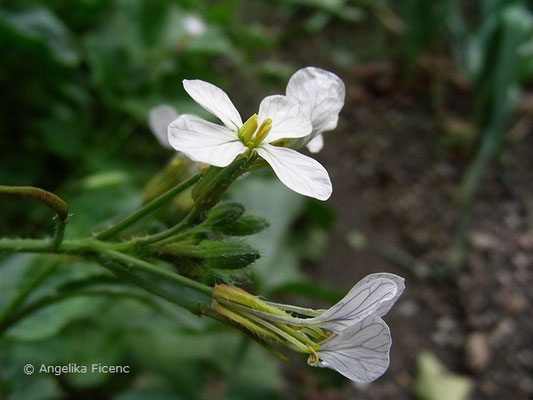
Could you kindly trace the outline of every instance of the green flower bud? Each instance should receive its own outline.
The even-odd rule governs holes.
[[[262,231],[270,226],[270,222],[266,219],[260,216],[253,214],[245,213],[239,217],[239,218],[218,227],[219,231],[227,235],[234,236],[243,236],[255,234]]]
[[[229,240],[202,240],[198,245],[187,243],[178,243],[162,246],[155,246],[154,249],[156,253],[167,256],[198,259],[203,266],[207,268],[228,269],[239,269],[247,266],[257,260],[260,256],[258,251],[246,243],[242,241],[227,239]]]
[[[224,226],[237,220],[245,211],[244,206],[239,203],[226,203],[218,206],[209,212],[206,221],[206,225],[213,227],[220,228],[220,229]]]
[[[243,268],[252,263],[260,257],[259,252],[249,245],[241,241],[235,240],[223,240],[219,241],[209,240],[205,240],[200,243],[200,246],[205,253],[203,258],[205,267],[209,268],[228,269],[238,269]]]

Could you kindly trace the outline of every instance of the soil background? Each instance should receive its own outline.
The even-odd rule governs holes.
[[[393,272],[406,278],[406,290],[397,304],[384,319],[390,326],[393,338],[390,369],[377,382],[363,386],[342,384],[339,389],[326,389],[304,369],[287,367],[285,371],[287,398],[302,399],[411,399],[417,370],[417,356],[424,350],[432,351],[451,372],[469,377],[473,383],[472,399],[527,399],[533,397],[533,321],[530,316],[533,278],[533,156],[532,118],[529,113],[517,112],[509,128],[510,132],[499,156],[484,173],[473,209],[466,264],[461,270],[446,274],[446,264],[455,235],[458,215],[457,198],[462,175],[475,153],[475,142],[465,147],[451,145],[442,120],[459,120],[468,125],[470,90],[450,66],[451,62],[445,58],[422,59],[407,80],[399,63],[374,61],[359,63],[339,74],[347,86],[346,102],[336,130],[325,135],[325,147],[316,157],[329,170],[334,188],[330,202],[337,216],[323,259],[305,264],[305,272],[321,283],[346,289],[370,272]],[[340,31],[328,37],[317,37],[295,45],[287,53],[303,66],[315,65],[334,71],[335,66],[317,63],[316,59],[327,59],[328,44],[341,40],[349,33]],[[435,93],[444,93],[443,98],[435,100]]]

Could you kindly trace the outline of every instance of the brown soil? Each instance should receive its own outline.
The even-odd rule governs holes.
[[[382,256],[384,249],[393,246],[426,263],[444,265],[454,236],[457,219],[456,197],[462,173],[472,155],[465,150],[456,150],[444,146],[445,136],[437,124],[430,95],[432,85],[418,84],[417,89],[395,86],[394,73],[388,68],[371,76],[360,66],[342,75],[347,87],[347,97],[337,130],[327,134],[325,149],[317,156],[330,173],[335,188],[330,203],[338,213],[329,244],[322,261],[306,265],[306,272],[322,283],[347,288],[368,273],[384,271],[393,272],[406,277],[407,291],[385,319],[391,328],[394,342],[391,354],[391,366],[384,376],[374,383],[363,388],[344,383],[339,390],[322,389],[320,382],[306,371],[287,369],[287,398],[318,399],[413,399],[412,387],[416,374],[416,357],[422,350],[431,350],[453,372],[466,375],[474,381],[473,399],[524,399],[533,397],[533,322],[529,314],[529,305],[533,299],[533,188],[531,184],[533,176],[533,137],[522,135],[512,143],[507,143],[497,163],[485,173],[473,212],[467,266],[446,278],[423,277]],[[530,121],[525,118],[521,128],[522,134],[532,130]]]

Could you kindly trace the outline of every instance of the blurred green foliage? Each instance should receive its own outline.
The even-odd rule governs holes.
[[[263,94],[282,91],[287,78],[294,70],[292,57],[283,46],[293,40],[311,39],[332,25],[367,23],[380,46],[353,50],[354,36],[343,35],[329,48],[295,46],[331,58],[324,62],[348,69],[364,58],[393,58],[400,55],[373,20],[400,16],[399,36],[406,66],[413,66],[420,54],[442,44],[473,83],[476,122],[480,129],[479,146],[489,143],[483,162],[498,150],[519,86],[533,74],[533,28],[531,7],[526,1],[481,0],[469,4],[455,0],[405,0],[401,2],[360,0],[221,1],[165,0],[19,0],[0,3],[0,123],[0,184],[36,185],[55,192],[67,200],[74,215],[68,226],[66,237],[79,237],[142,204],[142,187],[173,155],[159,146],[146,127],[148,109],[163,102],[171,104],[181,113],[202,113],[180,87],[181,78],[202,78],[228,89],[243,114],[252,112]],[[36,271],[50,270],[22,305],[28,306],[59,292],[65,299],[36,313],[8,331],[0,343],[0,397],[9,395],[11,399],[91,398],[142,399],[197,399],[202,398],[257,399],[283,398],[279,364],[262,349],[237,332],[228,331],[219,324],[194,317],[123,282],[119,292],[97,291],[118,281],[95,265],[69,259],[50,269],[55,260],[44,256],[4,256],[0,261],[0,310],[34,279]],[[328,207],[289,192],[266,171],[247,176],[232,188],[228,197],[244,204],[246,211],[269,219],[270,228],[246,240],[262,254],[249,273],[254,284],[263,295],[294,293],[334,303],[341,293],[310,282],[299,269],[302,260],[313,260],[322,254],[334,216]],[[13,201],[0,197],[0,235],[40,237],[52,227],[49,211],[28,201]],[[128,364],[134,373],[126,376],[24,376],[22,366],[28,362],[64,365],[70,362]],[[198,36],[188,33],[185,23],[189,16],[201,18],[206,30]],[[154,225],[143,226],[147,231],[162,226],[181,212],[170,207]]]
[[[181,89],[181,78],[201,78],[225,87],[243,80],[253,82],[262,76],[266,85],[281,86],[293,69],[288,65],[255,62],[259,54],[275,51],[278,37],[258,24],[242,23],[242,1],[99,0],[7,1],[0,6],[1,93],[0,183],[36,185],[58,193],[68,201],[73,215],[65,235],[70,238],[83,236],[143,203],[142,188],[151,175],[161,169],[172,153],[159,147],[146,126],[148,109],[162,103],[170,103],[181,112],[202,112]],[[231,331],[219,324],[194,317],[125,283],[87,262],[26,255],[3,257],[0,267],[0,311],[30,286],[37,288],[21,300],[22,319],[0,341],[0,395],[15,399],[85,398],[90,397],[123,399],[158,398],[281,399],[281,378],[277,361],[239,332]],[[300,234],[318,245],[316,255],[326,239],[327,223],[310,221],[305,215],[318,215],[298,196],[286,190],[267,173],[247,179],[232,191],[232,197],[271,222],[273,227],[250,241],[264,256],[253,270],[254,282],[266,292],[303,279],[298,266],[302,257],[308,257],[301,247],[293,250],[286,240],[297,224],[306,223]],[[40,237],[52,227],[50,212],[34,203],[1,198],[0,235]],[[26,363],[56,365],[99,363],[130,366],[130,375],[24,375],[22,369]],[[186,19],[193,16],[203,21],[205,30],[198,36],[187,32]],[[339,17],[339,5],[323,7],[317,1],[310,9]],[[170,208],[160,216],[159,226],[181,211]],[[24,311],[39,310],[23,319]],[[278,12],[294,12],[296,5]],[[339,294],[326,291],[330,300]],[[308,294],[314,292],[303,283]]]

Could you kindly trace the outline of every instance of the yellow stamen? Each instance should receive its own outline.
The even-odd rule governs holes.
[[[244,144],[247,144],[250,140],[255,131],[257,130],[258,124],[257,114],[253,114],[244,124],[239,130],[238,134],[239,138],[243,141]]]
[[[268,118],[267,118],[263,120],[256,133],[253,140],[254,145],[259,145],[266,137],[270,131],[272,127],[272,119]]]

